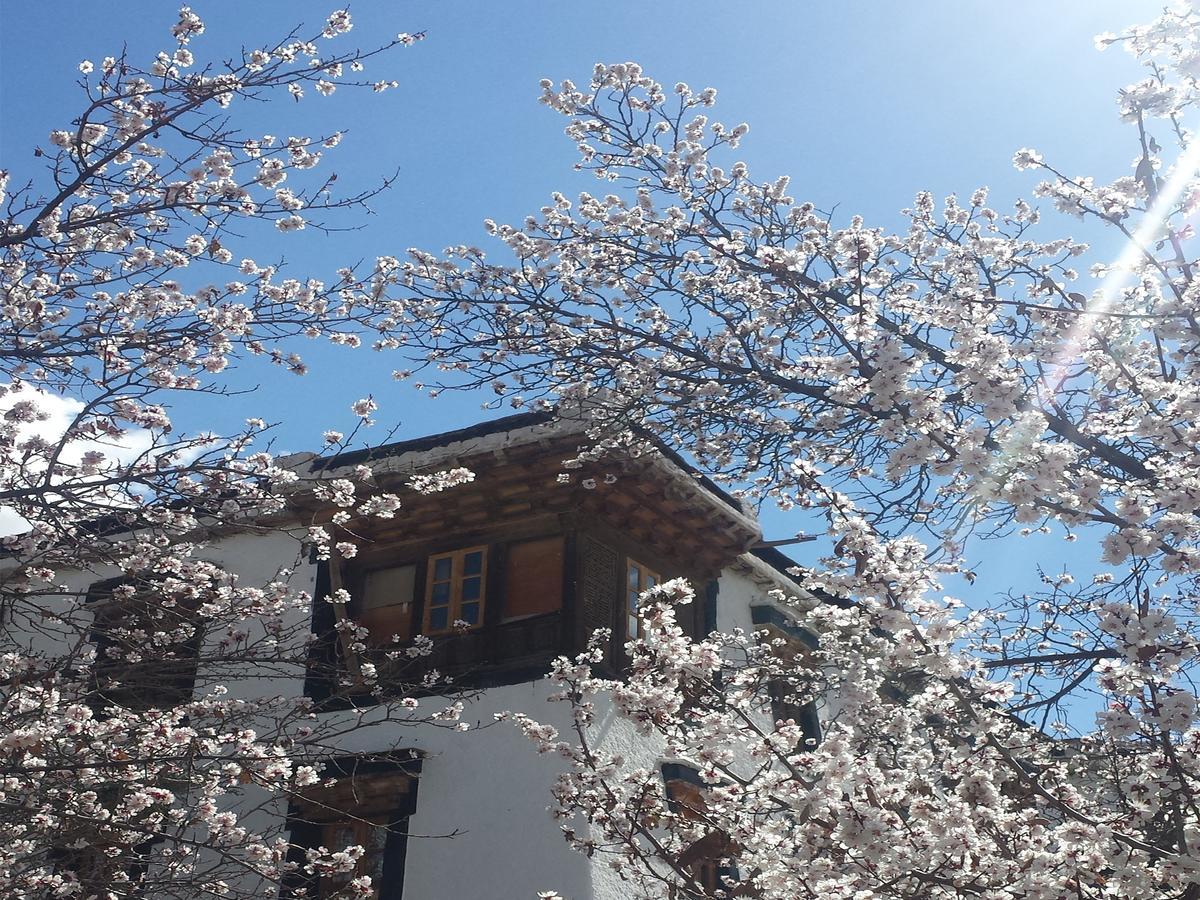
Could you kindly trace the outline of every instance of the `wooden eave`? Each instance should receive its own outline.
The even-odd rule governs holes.
[[[761,536],[756,520],[724,496],[718,495],[670,459],[653,451],[629,458],[604,459],[567,469],[563,462],[578,455],[579,435],[548,432],[517,440],[493,441],[486,448],[463,445],[457,455],[442,448],[404,460],[383,459],[371,465],[379,490],[396,492],[404,503],[393,520],[359,517],[347,524],[348,530],[381,547],[438,540],[520,526],[522,522],[553,517],[583,530],[598,521],[694,572],[713,574],[732,563]],[[475,473],[475,481],[431,495],[421,495],[406,487],[412,474],[463,466]],[[307,520],[326,521],[336,511],[307,493],[294,497],[294,509]]]

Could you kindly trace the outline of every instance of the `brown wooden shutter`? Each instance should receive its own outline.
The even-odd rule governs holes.
[[[694,597],[691,603],[686,605],[676,605],[675,610],[677,622],[685,635],[695,641],[702,637],[701,626],[703,611],[703,595],[702,582],[692,577],[689,581],[693,589]]]
[[[517,543],[508,546],[505,574],[505,592],[502,622],[557,611],[562,608],[564,553],[564,539],[560,536]]]
[[[363,572],[357,580],[352,612],[355,621],[368,628],[367,646],[388,648],[411,639],[414,629],[413,616],[417,565],[383,567]],[[393,642],[392,635],[399,636],[399,642]]]
[[[702,621],[700,633],[702,637],[706,637],[717,629],[718,621],[719,580],[715,578],[706,582],[703,598]]]

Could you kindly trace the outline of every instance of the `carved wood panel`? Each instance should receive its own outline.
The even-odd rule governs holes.
[[[620,557],[615,550],[591,537],[584,535],[580,539],[578,591],[580,633],[580,645],[584,645],[597,628],[614,629],[615,607],[620,579]],[[608,657],[612,659],[613,650],[610,642]]]

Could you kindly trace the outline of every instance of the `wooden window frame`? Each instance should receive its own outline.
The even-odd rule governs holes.
[[[662,576],[645,564],[632,557],[626,557],[626,561],[622,586],[622,606],[626,640],[631,640],[645,636],[643,626],[636,603],[631,603],[631,593],[635,593],[639,597],[642,592],[663,583]],[[632,585],[630,575],[636,569],[638,574],[636,590]]]
[[[469,626],[469,631],[484,627],[487,609],[488,587],[489,545],[481,544],[431,555],[427,558],[422,619],[422,633],[427,635],[451,633],[455,631],[454,622],[462,619],[463,600],[462,595],[463,582],[468,578],[479,577],[481,582],[478,600],[470,600],[479,604],[479,613],[475,622]],[[433,609],[432,598],[435,584],[450,584],[450,594],[447,604],[447,623],[444,628],[432,629],[431,622]],[[463,570],[466,557],[476,551],[482,555],[479,574],[465,574]],[[436,563],[443,559],[451,559],[451,572],[449,581],[434,581]]]
[[[703,896],[686,890],[683,897],[708,896],[719,890],[726,890],[724,882],[726,878],[737,880],[736,868],[720,864],[722,859],[732,846],[728,836],[716,831],[711,831],[685,848],[676,861],[687,868],[704,890]],[[684,819],[702,824],[707,818],[707,795],[712,786],[703,781],[698,770],[689,765],[678,763],[661,763],[660,768],[668,810]]]
[[[347,886],[352,879],[371,874],[372,855],[369,850],[373,831],[382,828],[389,837],[393,827],[389,816],[378,814],[356,815],[348,812],[344,818],[335,818],[320,823],[320,844],[335,852],[349,845],[358,845],[368,850],[358,859],[355,867],[351,872],[341,873],[337,876],[325,875],[315,878],[315,900],[323,900],[340,895],[344,896]],[[372,898],[376,898],[389,888],[391,879],[381,874],[377,883],[373,884]],[[341,828],[347,828],[351,834],[349,841],[342,847],[335,846],[334,834]],[[383,846],[376,851],[383,858],[379,860],[381,873],[386,862],[386,837]]]
[[[203,641],[203,632],[194,608],[178,602],[172,609],[183,623],[191,620],[196,623],[190,638],[170,645],[170,657],[164,654],[137,662],[129,662],[109,656],[110,649],[119,647],[122,641],[115,635],[120,631],[140,627],[138,603],[148,603],[144,595],[154,587],[156,578],[120,576],[97,582],[89,587],[85,602],[92,616],[88,637],[97,654],[92,673],[94,701],[102,705],[112,703],[123,708],[142,711],[154,708],[169,708],[189,702],[194,695]],[[138,593],[130,602],[114,596],[122,586],[133,586]],[[111,683],[119,683],[120,687],[112,688]]]
[[[328,761],[322,766],[320,785],[298,792],[289,804],[288,826],[291,846],[287,858],[298,868],[284,877],[281,896],[285,898],[304,896],[314,900],[328,896],[328,876],[306,875],[302,869],[307,849],[323,845],[329,847],[329,832],[340,826],[350,825],[354,832],[352,843],[363,845],[370,829],[384,828],[387,836],[381,851],[383,855],[379,881],[374,884],[373,900],[400,900],[403,894],[406,864],[408,823],[415,812],[421,762],[420,754],[412,751],[346,757]],[[372,783],[398,778],[406,782],[405,790],[390,802],[384,802],[379,790],[372,790]],[[344,784],[350,787],[352,795],[362,800],[347,808],[328,805],[330,786],[335,790]],[[360,864],[349,877],[365,874],[365,866]]]

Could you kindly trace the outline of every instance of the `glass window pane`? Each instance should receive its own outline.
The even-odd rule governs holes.
[[[430,610],[430,631],[437,631],[445,630],[448,626],[449,622],[448,615],[448,607],[441,607]]]
[[[462,598],[465,602],[479,599],[481,592],[481,586],[482,582],[479,576],[464,579],[462,586]]]
[[[433,584],[431,591],[431,604],[436,605],[443,605],[449,602],[450,592],[450,582],[442,582]]]
[[[475,551],[465,555],[464,562],[464,574],[469,575],[479,574],[482,572],[483,556],[483,551]]]
[[[629,587],[636,590],[639,586],[640,572],[638,566],[635,564],[630,564],[628,570],[628,583]]]
[[[370,828],[364,846],[365,853],[357,868],[360,874],[369,875],[372,879],[372,886],[374,890],[371,896],[378,896],[378,890],[382,883],[386,844],[388,835],[388,830],[386,826],[375,826]]]
[[[449,557],[444,557],[436,560],[434,564],[433,581],[445,581],[450,579],[451,575],[452,559]]]
[[[479,602],[463,604],[460,618],[469,624],[474,625],[479,623]]]
[[[354,824],[350,822],[340,822],[325,826],[323,836],[329,849],[335,852],[341,851],[357,843]],[[321,896],[330,896],[342,889],[355,874],[351,872],[334,873],[324,876],[321,880]]]

